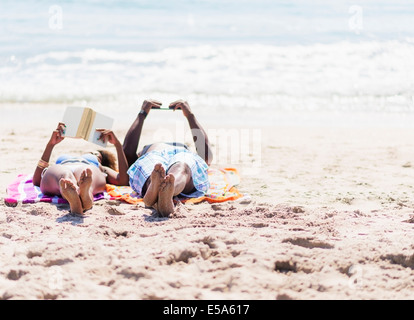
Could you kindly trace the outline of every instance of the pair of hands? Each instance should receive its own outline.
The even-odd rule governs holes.
[[[177,101],[170,103],[169,108],[175,111],[175,110],[180,109],[182,110],[183,114],[186,118],[192,114],[192,112],[189,105],[187,101],[181,100],[177,100]],[[162,105],[162,103],[156,100],[145,100],[143,103],[141,110],[149,114],[150,110],[153,108],[160,108]]]
[[[48,143],[52,146],[54,146],[63,141],[65,137],[64,135],[66,127],[65,123],[59,122],[59,123],[56,129],[52,133],[52,135]],[[106,141],[110,143],[116,145],[114,144],[120,143],[116,136],[115,135],[112,130],[104,129],[97,129],[95,130],[101,133],[99,140]]]
[[[53,132],[49,142],[50,145],[54,146],[63,141],[65,137],[64,135],[66,126],[63,122],[59,122],[58,126]],[[169,108],[174,110],[181,109],[183,114],[187,119],[192,113],[191,109],[187,101],[182,100],[178,100],[169,104]],[[101,132],[100,140],[108,142],[115,145],[120,142],[115,135],[112,130],[104,129],[95,129],[99,132]],[[145,111],[148,114],[153,107],[157,108],[161,107],[162,103],[156,100],[144,100],[141,110]]]

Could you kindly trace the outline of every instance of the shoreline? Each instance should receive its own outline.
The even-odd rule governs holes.
[[[198,104],[188,100],[194,112],[201,121],[213,129],[240,128],[262,128],[267,129],[276,127],[307,128],[347,128],[351,129],[366,128],[383,128],[410,129],[414,120],[414,112],[367,112],[345,111],[317,111],[295,110],[278,110],[254,108],[249,109],[243,108],[226,110],[225,106],[217,106],[221,110],[217,114],[211,113],[204,104]],[[0,112],[2,116],[0,120],[1,129],[9,130],[15,127],[40,124],[47,126],[61,121],[66,107],[71,106],[91,107],[97,111],[114,118],[114,128],[121,130],[129,127],[139,111],[143,100],[126,104],[119,102],[88,102],[82,101],[70,103],[35,103],[31,102],[21,103],[0,103]],[[183,121],[180,112],[161,111],[153,110],[147,121],[151,127],[161,121],[170,126]],[[169,101],[163,101],[165,105]]]

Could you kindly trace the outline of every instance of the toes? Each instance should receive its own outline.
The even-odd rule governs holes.
[[[82,178],[90,177],[92,174],[92,170],[90,168],[86,168],[86,169],[82,171],[81,175],[81,179]]]
[[[59,185],[61,189],[65,189],[66,187],[65,181],[62,179],[59,181]]]
[[[164,190],[166,186],[166,182],[164,181],[160,184],[159,189],[159,191],[163,191]]]
[[[60,191],[60,192],[63,196],[63,194],[68,195],[73,194],[77,194],[78,192],[78,186],[74,184],[71,180],[64,179],[60,179],[59,183]]]
[[[161,178],[164,178],[165,176],[165,170],[162,166],[161,164],[160,167],[160,168],[158,172]]]
[[[65,189],[71,188],[74,189],[74,185],[73,185],[72,181],[65,179],[61,179],[59,182],[60,186]]]
[[[157,163],[154,167],[154,170],[159,171],[163,171],[164,169],[161,163]]]
[[[157,163],[154,167],[152,174],[153,179],[163,179],[165,176],[165,170],[162,165],[163,164]]]
[[[167,184],[172,184],[174,183],[174,179],[175,179],[173,175],[172,174],[168,174],[164,179],[164,180],[166,183]]]
[[[68,183],[67,184],[68,188],[73,190],[76,191],[77,191],[77,189],[75,185],[71,182],[70,182]]]

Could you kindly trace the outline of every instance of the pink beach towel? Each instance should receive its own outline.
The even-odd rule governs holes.
[[[7,188],[7,196],[4,200],[6,204],[12,206],[21,203],[25,204],[28,203],[47,202],[57,204],[65,204],[69,203],[63,198],[58,196],[49,196],[45,195],[41,192],[39,187],[33,185],[32,176],[33,175],[21,174],[16,177],[16,178]],[[94,198],[94,200],[107,199],[111,199],[113,198],[106,193],[97,194]]]

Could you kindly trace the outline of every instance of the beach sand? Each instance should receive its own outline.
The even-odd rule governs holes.
[[[251,165],[229,163],[240,170],[241,180],[238,190],[249,195],[241,201],[207,204],[179,205],[171,218],[158,218],[151,209],[116,201],[99,200],[84,218],[69,214],[68,205],[32,204],[7,207],[2,200],[0,206],[0,299],[299,299],[414,299],[414,130],[373,127],[340,128],[303,126],[260,127],[260,154],[250,155]],[[1,130],[0,197],[6,197],[6,187],[18,173],[32,173],[55,124],[28,121],[23,124],[3,123]],[[81,141],[65,139],[53,152],[54,159],[60,153],[76,153],[93,149],[93,145]],[[122,142],[127,127],[118,125],[114,130]],[[150,126],[144,133],[143,141],[149,141],[152,133]],[[216,163],[218,167],[230,164]]]

